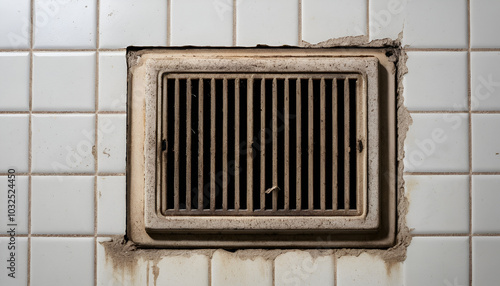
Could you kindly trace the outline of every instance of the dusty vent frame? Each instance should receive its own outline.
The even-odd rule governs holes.
[[[199,248],[204,247],[248,248],[389,247],[394,243],[396,230],[396,209],[395,66],[386,55],[386,49],[224,49],[220,50],[200,49],[151,49],[129,52],[128,144],[127,171],[128,208],[127,235],[133,242],[145,247]],[[315,175],[313,169],[329,163],[322,152],[332,144],[325,144],[323,128],[327,117],[344,127],[355,122],[355,141],[347,135],[343,150],[338,149],[337,158],[344,157],[345,169],[331,163],[329,170],[340,170],[337,175],[345,176],[342,209],[337,204],[339,196],[326,194],[333,191],[335,183],[331,183],[329,192],[325,186],[325,168],[319,168],[321,175]],[[303,134],[305,143],[291,146],[283,144],[283,138],[290,138],[290,133],[280,133],[281,145],[263,143],[261,150],[251,147],[267,127],[271,130],[270,142],[278,142],[277,121],[278,99],[286,114],[286,105],[292,94],[296,95],[294,112],[306,109],[307,132]],[[239,122],[246,121],[244,131],[248,152],[240,160],[248,167],[238,180],[244,180],[246,191],[233,182],[233,196],[228,195],[227,140],[236,145],[238,139],[227,132],[228,122],[237,118]],[[301,146],[307,152],[320,148],[320,155],[304,157],[310,172],[301,175],[290,176],[289,168],[295,168],[302,155],[297,155],[293,165],[284,163],[278,169],[277,147],[283,147],[291,154]],[[217,196],[221,201],[216,203],[215,180],[215,148],[205,149],[202,142],[214,147],[216,137],[221,136],[224,150],[218,156],[223,175],[222,192]],[[236,116],[239,111],[236,105],[232,117],[222,119],[223,132],[214,129],[218,112],[226,113],[238,99],[240,83],[245,83],[245,100],[238,105],[247,113]],[[323,98],[341,94],[337,101],[346,117],[327,116],[329,109]],[[349,208],[350,189],[349,158],[355,160],[354,191],[356,203]],[[178,133],[193,126],[193,120],[211,121],[207,131],[200,124],[194,133],[202,145],[193,144],[193,136],[188,132]],[[209,186],[206,196],[197,196],[197,192],[183,192],[182,188],[190,185],[192,176],[201,177],[191,188]],[[209,99],[206,115],[198,105],[198,117],[190,113],[193,97],[203,107],[202,97]],[[243,204],[234,202],[236,194],[248,196]],[[199,168],[188,166],[201,153]],[[302,177],[309,180],[305,184],[289,187]],[[281,185],[277,189],[278,171],[282,167],[289,171],[280,171]],[[314,127],[321,129],[321,136],[313,138]],[[290,199],[291,188],[295,191],[295,208]],[[178,170],[184,154],[187,159],[182,166],[183,173]],[[294,129],[299,130],[301,120],[296,121]],[[188,176],[183,185],[178,183],[184,176]],[[303,197],[306,203],[303,207],[298,197]],[[210,136],[197,136],[210,130]],[[255,167],[254,156],[261,159]],[[289,88],[294,80],[295,93]],[[299,141],[301,130],[294,134]],[[211,154],[205,160],[202,152]],[[205,90],[195,98],[192,94]],[[336,138],[336,133],[332,132],[329,138]],[[345,82],[339,94],[340,82]],[[336,157],[333,150],[328,158]],[[253,204],[255,192],[258,203]],[[354,79],[354,85],[349,84],[349,79]],[[356,114],[348,111],[353,106]],[[354,87],[355,92],[349,91],[349,86]],[[253,122],[261,116],[259,124]],[[289,122],[286,115],[282,123]],[[229,105],[228,97],[234,96]],[[326,196],[332,203],[325,203]],[[264,122],[269,118],[269,126]]]

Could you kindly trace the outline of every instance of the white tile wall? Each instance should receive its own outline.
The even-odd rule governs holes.
[[[298,0],[271,0],[267,1],[255,0],[243,0],[236,10],[236,28],[237,34],[236,39],[236,44],[240,46],[254,46],[260,44],[264,44],[273,46],[284,45],[292,45],[294,46],[298,44],[298,40],[299,22],[298,24],[299,7]]]
[[[91,49],[96,47],[96,30],[97,20],[96,11],[97,0],[91,0],[69,1],[51,0],[35,1],[34,14],[34,22],[37,23],[34,33],[34,42],[33,47],[39,49],[56,49],[60,48],[79,49]]]
[[[9,52],[5,53],[0,53],[0,111],[29,111],[29,91],[30,69],[30,62],[29,53],[25,52]]]
[[[91,111],[95,109],[95,52],[40,52],[34,54],[33,67],[33,111]]]
[[[312,43],[317,43],[332,38],[336,38],[348,36],[367,35],[367,1],[363,0],[302,0],[302,34],[303,40]]]
[[[469,237],[414,237],[408,249],[407,258],[404,264],[404,286],[439,285],[465,285],[469,280],[469,268],[468,264],[469,258]]]
[[[20,0],[0,2],[0,182],[6,186],[8,167],[16,170],[17,204],[16,279],[8,278],[5,258],[10,240],[4,214],[0,215],[0,285],[148,285],[152,285],[155,277],[159,285],[495,285],[500,279],[495,267],[500,260],[498,212],[500,161],[499,135],[500,115],[500,39],[497,32],[499,3],[493,0],[357,0],[353,1],[289,0],[136,1],[94,0]],[[413,121],[405,143],[405,193],[410,202],[407,219],[413,237],[404,264],[385,262],[374,255],[346,256],[310,256],[307,251],[286,250],[274,259],[217,250],[213,256],[172,254],[156,261],[138,260],[133,269],[115,267],[100,243],[125,232],[125,196],[126,46],[198,45],[211,46],[300,45],[302,40],[315,43],[338,37],[364,35],[370,39],[397,38],[400,32],[409,57],[404,96]],[[6,196],[1,195],[0,204],[6,205]]]
[[[407,225],[414,234],[441,234],[454,233],[469,234],[469,212],[463,210],[467,210],[469,205],[469,176],[463,175],[450,175],[446,176],[432,175],[419,175],[417,176],[405,176],[405,193],[409,203],[408,213],[406,217]]]
[[[500,61],[500,52],[471,52],[471,98],[472,110],[477,111],[500,111],[500,75],[499,71]]]
[[[396,285],[403,285],[402,267],[401,263],[395,263],[387,265],[385,261],[379,257],[364,253],[358,256],[342,256],[337,261],[338,265],[337,270],[337,286],[358,286],[371,285],[375,286]]]
[[[275,260],[274,280],[276,286],[295,285],[311,286],[318,285],[334,285],[334,256],[330,255],[315,257],[313,258],[310,253],[302,251],[294,251],[279,255]]]
[[[76,234],[85,234],[89,235],[94,233],[94,177],[90,176],[34,176],[32,179],[31,202],[31,232],[35,234],[63,234],[67,235]]]

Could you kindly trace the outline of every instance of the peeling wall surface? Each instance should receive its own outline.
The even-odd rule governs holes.
[[[493,0],[151,0],[144,1],[82,0],[18,0],[0,1],[0,183],[0,285],[197,285],[406,285],[500,285],[500,241],[500,191],[500,39],[498,35],[500,2]],[[225,47],[288,46],[305,48],[356,47],[402,47],[397,66],[398,196],[398,234],[396,246],[387,250],[343,249],[247,249],[235,250],[211,249],[140,249],[126,239],[126,166],[127,78],[126,47],[196,46]]]

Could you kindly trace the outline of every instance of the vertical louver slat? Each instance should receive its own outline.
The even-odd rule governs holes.
[[[204,80],[200,79],[198,89],[198,107],[199,105],[198,112],[198,209],[200,212],[203,208],[203,203],[204,181],[204,160],[203,162],[204,154],[204,148],[203,144],[204,136],[204,127],[203,129],[204,123],[203,119],[204,117],[204,88],[203,81]]]
[[[266,126],[266,106],[265,102],[266,98],[265,89],[265,79],[261,79],[261,83],[260,92],[261,90],[260,99],[260,116],[261,114],[260,122],[261,126],[260,127],[260,142],[258,145],[260,149],[260,184],[261,182],[260,189],[260,209],[263,210],[265,209],[265,205],[266,197],[265,199],[266,185]]]
[[[272,207],[273,211],[277,211],[278,207],[278,195],[282,190],[279,189],[278,182],[278,145],[277,147],[278,141],[278,120],[277,116],[278,108],[277,82],[275,77],[272,82],[272,143],[272,190],[271,188],[272,196]]]
[[[285,163],[284,178],[284,191],[285,195],[284,209],[289,211],[290,207],[290,148],[290,99],[289,80],[285,79],[285,87],[284,95],[285,93],[284,105],[284,109],[285,113],[284,115],[285,123],[284,121],[285,127],[285,144],[284,148],[285,160],[284,165]]]
[[[210,108],[211,112],[211,123],[210,130],[211,134],[210,151],[210,210],[214,212],[215,208],[216,198],[215,200],[216,192],[216,150],[216,117],[216,97],[215,80],[213,77],[211,80],[211,92],[210,94],[211,104]]]
[[[325,93],[325,83],[324,78],[321,78],[320,85],[320,206],[321,210],[325,210],[326,206],[326,145],[326,116]]]
[[[310,78],[308,81],[308,204],[309,210],[313,210],[314,206],[313,202],[314,202],[314,168],[314,131],[315,133],[313,121],[314,111],[314,101],[313,84],[313,80]]]
[[[235,160],[234,167],[234,184],[235,188],[234,201],[235,199],[234,206],[235,210],[238,211],[240,207],[240,174],[240,124],[240,79],[236,77],[235,82],[235,101],[234,110],[235,118],[234,131],[235,145],[234,149],[235,153],[234,156]]]
[[[191,211],[191,148],[192,140],[191,121],[192,99],[191,79],[187,79],[186,100],[186,159],[186,209]]]
[[[301,117],[302,119],[301,108],[302,104],[301,99],[301,80],[297,78],[296,83],[296,160],[297,164],[296,169],[296,210],[299,211],[303,208],[301,207],[302,203],[302,192],[301,188],[302,180],[301,182],[302,172],[302,158],[301,125]]]
[[[179,125],[180,111],[180,106],[179,102],[180,97],[179,92],[180,94],[179,87],[179,79],[175,79],[175,101],[174,105],[175,111],[175,123],[176,129],[175,127],[174,144],[174,208],[177,212],[179,209],[179,183],[180,185],[179,178],[179,139],[179,128],[177,128],[180,124]]]
[[[338,101],[337,82],[337,79],[332,79],[332,109],[331,107],[332,114],[332,175],[332,209],[337,211],[338,207],[338,139],[337,116],[338,109],[337,105]]]
[[[350,198],[350,182],[349,178],[350,174],[350,165],[349,158],[350,152],[349,148],[350,138],[350,129],[351,125],[349,121],[350,103],[349,96],[349,80],[345,78],[344,83],[344,135],[343,133],[344,141],[344,206],[345,210],[349,210]]]
[[[253,122],[254,124],[253,115],[253,78],[250,78],[247,83],[247,125],[248,123],[247,130],[247,210],[253,210],[253,156],[254,155],[253,148]]]
[[[227,164],[228,154],[228,148],[227,144],[228,140],[228,135],[227,131],[228,125],[228,100],[227,79],[223,79],[223,136],[222,140],[223,144],[223,162],[222,160],[223,168],[223,183],[222,189],[223,195],[223,210],[227,210],[228,201],[227,203],[228,195],[228,168]]]

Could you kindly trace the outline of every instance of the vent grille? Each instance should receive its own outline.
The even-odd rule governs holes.
[[[324,215],[335,216],[358,215],[362,212],[366,157],[363,152],[366,141],[366,116],[363,108],[362,77],[358,74],[196,74],[167,73],[163,75],[162,86],[163,92],[159,99],[158,126],[161,137],[159,141],[159,185],[161,190],[158,194],[162,215],[269,215]]]

